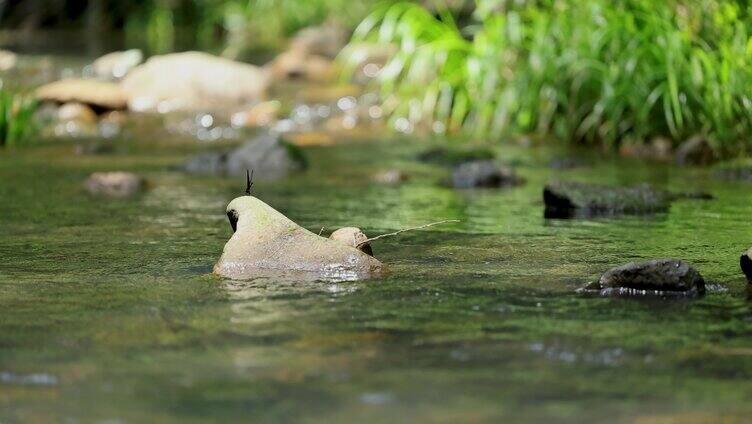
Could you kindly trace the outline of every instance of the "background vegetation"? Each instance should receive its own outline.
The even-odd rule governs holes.
[[[710,0],[684,1],[619,0],[545,0],[517,2],[498,0],[478,0],[472,22],[459,26],[451,13],[432,14],[419,5],[408,3],[382,5],[356,28],[354,42],[395,43],[400,49],[376,80],[394,121],[408,119],[410,124],[464,131],[477,136],[498,136],[508,134],[552,134],[576,142],[615,144],[627,139],[646,140],[655,136],[667,136],[678,141],[694,134],[705,134],[718,151],[728,153],[748,150],[752,116],[750,55],[752,51],[750,12],[745,2]]]

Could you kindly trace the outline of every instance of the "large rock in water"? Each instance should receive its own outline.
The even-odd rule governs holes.
[[[79,103],[88,105],[99,110],[113,110],[124,109],[127,104],[127,98],[125,93],[118,84],[102,81],[82,79],[66,79],[47,84],[40,87],[36,90],[35,94],[38,99],[57,103]]]
[[[456,188],[482,188],[507,187],[522,184],[525,180],[515,174],[512,168],[500,165],[492,160],[483,160],[464,163],[456,167],[452,175],[452,186]]]
[[[242,176],[246,174],[246,170],[254,169],[254,176],[262,180],[271,180],[283,178],[290,172],[300,170],[305,167],[305,160],[301,152],[297,147],[283,141],[277,135],[265,134],[256,137],[237,148],[228,152],[216,152],[202,153],[192,158],[185,164],[184,169],[187,173],[221,175]]]
[[[704,136],[696,135],[683,142],[676,150],[676,160],[677,164],[685,166],[690,165],[705,166],[715,162],[716,158],[715,152],[709,141]]]
[[[235,279],[245,279],[274,276],[288,276],[341,281],[364,279],[380,275],[383,267],[381,262],[361,251],[340,241],[332,240],[317,235],[301,227],[262,201],[249,195],[236,198],[227,206],[227,214],[235,233],[226,244],[219,260],[214,268],[214,272],[223,277]]]
[[[613,187],[575,183],[567,183],[557,182],[546,185],[544,189],[545,217],[550,218],[559,218],[605,216],[623,214],[648,214],[668,211],[671,199],[668,193],[654,189],[647,184],[643,184],[631,187]]]
[[[670,259],[662,259],[639,263],[631,263],[611,269],[604,274],[598,282],[587,285],[581,291],[587,293],[593,293],[602,295],[651,296],[679,296],[694,297],[705,293],[705,282],[699,272],[683,261]]]
[[[264,96],[269,84],[269,76],[267,72],[255,66],[226,59],[199,52],[184,52],[152,57],[145,63],[133,69],[122,82],[122,86],[127,94],[129,108],[138,111],[155,111],[225,109],[236,108],[259,100]]]

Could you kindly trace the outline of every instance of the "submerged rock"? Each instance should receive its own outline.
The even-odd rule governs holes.
[[[668,193],[654,189],[646,184],[637,185],[632,187],[613,187],[576,183],[569,183],[555,182],[545,186],[543,194],[545,206],[545,218],[557,218],[603,216],[623,214],[648,214],[668,211],[671,199]]]
[[[126,172],[99,172],[93,174],[86,180],[85,185],[88,192],[93,195],[117,198],[122,198],[131,196],[139,192],[144,187],[144,179],[134,173]]]
[[[92,63],[92,67],[94,74],[97,78],[106,79],[110,80],[123,78],[127,73],[138,65],[143,61],[143,53],[138,49],[131,49],[129,50],[112,52],[104,55],[97,59]]]
[[[712,164],[716,159],[716,155],[714,150],[709,142],[704,136],[696,135],[683,142],[676,150],[676,160],[677,164],[685,166],[693,165],[698,166],[704,166]]]
[[[740,257],[740,266],[747,279],[748,283],[752,284],[752,247],[744,252]]]
[[[715,168],[714,175],[718,178],[731,180],[748,181],[752,181],[752,160],[746,158],[718,164]]]
[[[661,259],[640,263],[631,263],[611,269],[604,274],[599,281],[588,285],[579,290],[584,293],[591,293],[606,296],[672,296],[695,297],[705,293],[705,281],[698,271],[683,261],[671,259]]]
[[[256,102],[264,96],[269,84],[268,73],[255,66],[226,59],[199,52],[184,52],[152,57],[145,63],[134,68],[122,81],[122,86],[128,97],[128,105],[131,110],[165,112],[174,110],[219,109],[228,109]]]
[[[350,246],[358,249],[371,256],[373,256],[372,248],[368,242],[368,238],[363,231],[356,227],[343,227],[333,232],[329,237],[332,240],[338,241]]]
[[[184,166],[184,170],[189,173],[200,174],[226,175],[239,176],[245,175],[247,169],[253,169],[258,178],[264,180],[271,180],[283,178],[291,172],[303,169],[305,165],[305,160],[299,148],[283,141],[277,135],[265,134],[256,137],[237,148],[228,152],[211,152],[198,154],[189,160]]]
[[[472,161],[494,159],[495,155],[492,150],[485,148],[470,148],[438,147],[426,151],[417,155],[417,160],[424,162],[447,166],[455,166],[463,163]]]
[[[409,175],[402,171],[397,169],[389,169],[377,173],[372,176],[372,181],[377,183],[384,184],[398,184],[405,181],[409,180]]]
[[[354,280],[371,278],[381,274],[383,266],[379,261],[365,253],[345,243],[321,237],[301,227],[262,201],[252,196],[248,195],[234,199],[227,207],[227,212],[234,234],[226,244],[222,254],[214,269],[214,273],[226,278],[243,279],[282,274],[308,275],[315,279],[340,280]]]
[[[38,88],[35,93],[36,97],[43,101],[49,101],[59,103],[80,103],[88,105],[96,109],[105,110],[112,110],[125,109],[127,102],[127,98],[125,93],[119,85],[114,83],[94,80],[78,79],[66,79],[44,85]]]
[[[483,160],[464,163],[456,167],[452,175],[452,186],[456,188],[507,187],[522,184],[525,180],[515,174],[512,168],[500,165],[491,160]]]

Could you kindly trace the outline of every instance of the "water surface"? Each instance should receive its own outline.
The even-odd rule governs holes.
[[[392,137],[328,147],[307,147],[310,169],[280,182],[257,182],[255,195],[314,232],[355,225],[372,235],[448,218],[462,221],[386,239],[373,246],[376,255],[392,269],[383,279],[349,283],[223,280],[209,273],[231,231],[224,213],[225,204],[244,190],[244,180],[187,176],[173,168],[203,143],[145,130],[116,142],[112,154],[75,156],[75,141],[58,141],[0,154],[0,416],[1,422],[225,422],[229,420],[319,422],[486,422],[490,421],[563,422],[748,422],[752,407],[752,314],[737,255],[752,243],[752,195],[748,184],[714,180],[709,172],[599,158],[598,165],[557,171],[548,167],[555,150],[501,144],[499,156],[516,165],[528,184],[503,190],[455,190],[442,186],[447,170],[412,160],[429,145],[412,139]],[[544,220],[541,185],[553,178],[614,184],[646,182],[675,191],[705,190],[717,196],[715,201],[678,201],[663,215],[592,220]],[[699,300],[681,301],[586,298],[573,291],[614,265],[659,257],[683,258],[696,266],[710,284],[709,293]],[[89,173],[102,170],[131,170],[143,174],[151,183],[148,191],[130,200],[102,200],[87,196],[82,183]],[[371,183],[370,174],[389,168],[404,169],[412,178],[396,187]]]

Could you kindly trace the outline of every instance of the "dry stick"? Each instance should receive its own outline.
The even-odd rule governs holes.
[[[453,222],[460,222],[460,220],[453,219],[449,220],[445,220],[408,228],[402,229],[391,233],[383,234],[367,239],[356,246],[356,248],[359,248],[365,244],[382,238],[393,236],[397,235],[404,232],[421,229],[441,224]]]
[[[326,227],[321,227],[320,231],[319,232],[318,234],[320,237],[323,232],[325,228]]]

